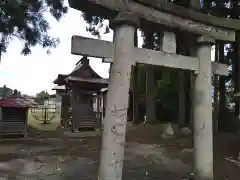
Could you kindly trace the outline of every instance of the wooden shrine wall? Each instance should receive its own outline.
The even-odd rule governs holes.
[[[93,113],[92,100],[92,95],[90,94],[81,93],[77,87],[73,87],[72,92],[71,103],[72,101],[72,119],[73,129],[86,128],[95,128],[96,122],[96,116],[94,112]]]
[[[27,108],[1,108],[2,110],[2,117],[0,123],[0,135],[11,134],[18,134],[25,135],[27,131],[27,119],[28,113]]]

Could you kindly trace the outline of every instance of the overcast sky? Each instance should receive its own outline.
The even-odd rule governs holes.
[[[30,95],[34,95],[39,92],[43,90],[47,90],[48,92],[53,93],[52,89],[54,85],[52,82],[56,78],[58,74],[68,74],[74,69],[76,62],[82,57],[80,56],[71,55],[70,48],[71,50],[71,37],[74,35],[79,35],[87,37],[93,37],[88,33],[86,31],[86,24],[81,16],[80,12],[69,8],[69,12],[64,16],[60,22],[55,21],[49,14],[46,16],[49,21],[51,26],[50,35],[60,38],[60,43],[56,49],[52,49],[50,55],[46,54],[46,50],[45,50],[40,47],[36,47],[32,49],[32,54],[28,56],[23,56],[20,54],[22,47],[22,43],[15,39],[10,45],[6,54],[3,55],[0,66],[0,86],[6,85],[13,89],[17,89],[23,93]],[[102,63],[101,59],[91,59],[90,64],[95,71],[102,77],[107,78],[108,76],[109,64],[105,63]],[[113,34],[111,30],[110,34],[102,35],[102,39],[112,41]],[[143,42],[139,37],[139,45]]]

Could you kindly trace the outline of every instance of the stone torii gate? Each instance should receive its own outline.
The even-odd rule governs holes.
[[[99,175],[99,180],[118,180],[122,178],[122,171],[123,163],[128,103],[128,94],[130,82],[131,66],[137,63],[178,69],[191,71],[195,73],[194,88],[193,117],[194,117],[194,158],[196,179],[207,180],[213,179],[213,141],[212,118],[212,95],[211,78],[212,74],[225,75],[229,74],[227,65],[211,62],[211,46],[215,44],[215,40],[235,41],[235,30],[240,29],[240,23],[234,20],[228,20],[210,16],[181,7],[180,9],[187,13],[183,16],[180,11],[176,14],[173,7],[179,7],[165,2],[163,7],[159,0],[151,0],[151,4],[144,0],[135,1],[129,0],[82,0],[81,2],[76,0],[69,0],[70,6],[76,9],[93,12],[96,8],[96,15],[104,15],[112,20],[110,25],[114,32],[114,37],[113,42],[99,40],[77,36],[72,36],[72,54],[103,58],[107,62],[112,62],[107,99],[106,113],[104,123],[104,127]],[[164,34],[162,50],[158,51],[134,47],[134,32],[139,26],[142,19],[168,27],[168,29],[164,28]],[[176,39],[175,34],[176,28],[196,35],[196,57],[185,56],[176,54]]]

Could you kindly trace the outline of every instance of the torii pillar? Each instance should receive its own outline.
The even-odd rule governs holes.
[[[195,152],[194,156],[196,176],[197,180],[213,180],[213,139],[212,116],[212,93],[211,78],[212,74],[211,59],[211,47],[214,43],[214,39],[208,37],[202,36],[197,40],[198,44],[197,51],[197,56],[199,59],[199,72],[198,72],[195,80],[194,97],[193,109],[194,121],[194,146]]]
[[[113,61],[112,68],[110,72],[110,76],[108,89],[105,119],[104,120],[104,129],[102,139],[102,145],[100,161],[99,177],[97,178],[100,180],[118,180],[122,179],[122,171],[124,155],[125,138],[126,130],[127,118],[128,102],[130,82],[131,71],[131,67],[133,63],[133,59],[134,37],[135,28],[139,26],[139,19],[131,13],[126,13],[120,12],[111,24],[111,26],[114,30],[113,51]]]

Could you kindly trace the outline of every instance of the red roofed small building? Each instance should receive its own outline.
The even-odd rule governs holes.
[[[0,134],[1,136],[6,135],[10,135],[17,134],[26,136],[27,132],[27,127],[28,109],[37,105],[37,104],[21,96],[17,95],[13,95],[2,99],[0,99]]]

